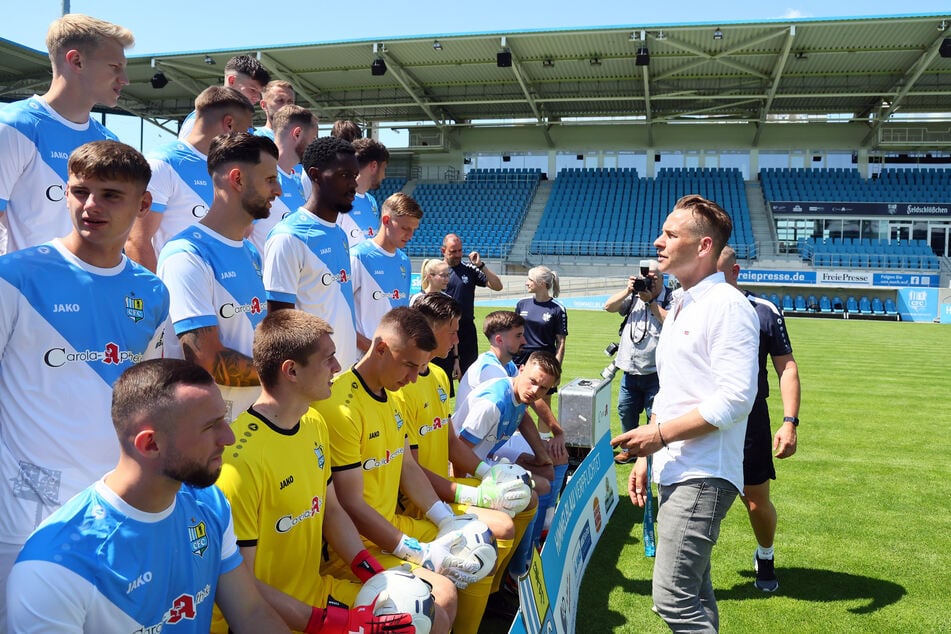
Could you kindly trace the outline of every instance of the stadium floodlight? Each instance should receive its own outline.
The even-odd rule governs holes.
[[[713,39],[716,40],[722,40],[724,36],[724,35],[722,31],[718,26],[717,28],[713,34]]]
[[[648,47],[644,46],[637,49],[635,60],[635,66],[645,66],[649,65],[650,55]]]
[[[154,74],[150,80],[150,83],[153,89],[160,89],[165,87],[169,82],[163,71],[159,70]]]
[[[381,43],[373,43],[373,51],[375,58],[371,64],[371,74],[374,76],[383,76],[387,71],[386,63],[382,56],[385,51],[385,45]]]
[[[443,49],[442,45],[438,39],[433,41],[433,49],[436,51],[440,51]]]
[[[502,68],[507,68],[512,66],[512,54],[507,45],[507,39],[504,35],[501,39],[501,49],[497,54],[497,67]]]
[[[204,63],[208,65],[215,65],[216,63],[215,59],[209,55],[206,54],[204,57]]]

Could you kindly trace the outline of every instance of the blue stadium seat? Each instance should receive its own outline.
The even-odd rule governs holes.
[[[831,301],[828,296],[822,295],[820,299],[819,304],[821,312],[830,313],[832,312],[832,305]]]
[[[769,296],[769,300],[778,308],[781,308],[781,302],[779,297],[777,293],[773,293]]]
[[[879,315],[885,315],[885,310],[884,305],[882,301],[879,297],[872,298],[872,313]]]
[[[783,311],[790,311],[794,310],[794,304],[792,296],[788,294],[785,294],[782,299],[782,307]]]
[[[833,312],[838,313],[843,313],[845,308],[841,299],[839,296],[834,296],[831,303]]]
[[[862,314],[872,314],[872,309],[870,299],[866,296],[862,296],[859,301],[859,312]]]
[[[806,299],[801,295],[797,295],[795,299],[795,310],[801,312],[805,312],[807,309]]]
[[[884,303],[885,314],[890,315],[897,315],[898,313],[896,304],[894,300],[890,298],[887,298]]]
[[[854,296],[849,296],[847,300],[846,307],[846,311],[850,313],[859,313],[859,307],[858,302]]]

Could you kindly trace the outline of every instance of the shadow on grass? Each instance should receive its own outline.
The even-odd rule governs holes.
[[[856,614],[870,614],[892,604],[897,603],[907,592],[903,586],[890,581],[836,571],[806,568],[791,568],[783,567],[777,570],[781,585],[778,594],[790,598],[821,603],[830,602],[867,600],[868,604],[853,608],[849,608],[849,612]],[[755,573],[750,570],[743,570],[739,574],[750,579],[749,583],[738,584],[728,589],[716,589],[715,593],[718,600],[770,598],[770,594],[756,590],[752,584]]]

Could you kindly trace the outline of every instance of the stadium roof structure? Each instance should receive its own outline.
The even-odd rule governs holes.
[[[719,123],[736,121],[759,123],[791,117],[828,117],[867,122],[870,133],[863,145],[874,145],[878,128],[893,118],[920,115],[951,122],[951,56],[951,13],[868,18],[775,20],[754,22],[620,26],[595,28],[395,37],[366,40],[293,44],[249,50],[196,51],[129,57],[130,85],[123,90],[120,108],[161,124],[182,117],[192,109],[193,98],[205,87],[220,82],[223,66],[233,54],[256,54],[273,76],[294,84],[300,104],[311,108],[325,121],[348,117],[364,123],[422,121],[444,130],[473,125],[501,125],[513,120],[545,127],[584,122],[655,124],[665,122]],[[15,100],[43,88],[50,78],[46,54],[0,39],[0,100]],[[162,88],[153,88],[149,80],[160,70],[170,82]],[[385,62],[385,74],[370,73],[375,59]]]

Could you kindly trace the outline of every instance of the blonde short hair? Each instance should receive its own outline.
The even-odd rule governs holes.
[[[67,14],[52,22],[47,32],[46,41],[47,48],[51,59],[54,64],[69,50],[76,49],[86,53],[96,50],[104,39],[111,39],[116,41],[124,48],[131,48],[134,44],[134,36],[129,29],[83,14]]]

